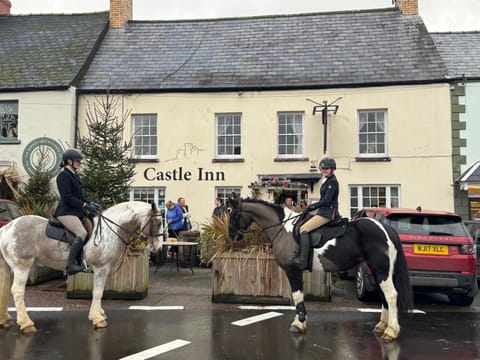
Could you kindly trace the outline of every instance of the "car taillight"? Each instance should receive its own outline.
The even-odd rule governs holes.
[[[463,254],[469,255],[476,254],[476,245],[474,244],[464,244],[460,245],[460,253]]]

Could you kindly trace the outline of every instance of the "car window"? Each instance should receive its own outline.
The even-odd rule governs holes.
[[[464,226],[460,217],[455,216],[424,214],[391,214],[388,218],[389,225],[396,229],[400,233],[410,234],[448,236],[469,236]]]

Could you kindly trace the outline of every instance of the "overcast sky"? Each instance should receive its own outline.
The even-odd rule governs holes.
[[[392,0],[133,0],[133,20],[192,19],[246,16],[329,11],[392,7]],[[419,0],[419,14],[423,19],[429,31],[463,31],[480,30],[480,0]],[[103,11],[108,10],[110,0],[10,0],[12,4],[11,14],[68,13]]]

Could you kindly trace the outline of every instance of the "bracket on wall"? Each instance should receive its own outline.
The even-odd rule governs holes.
[[[343,98],[339,97],[329,104],[325,99],[321,104],[317,102],[310,99],[305,99],[311,102],[317,104],[317,105],[313,107],[312,115],[316,115],[320,111],[322,115],[322,123],[324,127],[323,152],[325,155],[327,148],[327,134],[328,116],[328,112],[332,112],[334,114],[338,112],[339,105],[334,105],[334,103]]]

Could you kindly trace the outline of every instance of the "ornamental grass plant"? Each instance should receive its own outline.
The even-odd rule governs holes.
[[[266,237],[256,223],[252,223],[246,232],[242,240],[235,240],[229,237],[229,227],[230,215],[227,213],[220,217],[212,216],[202,227],[203,232],[199,239],[200,247],[200,258],[202,263],[207,264],[211,263],[217,256],[235,253],[241,253],[256,254],[259,256],[271,254],[271,243]]]

